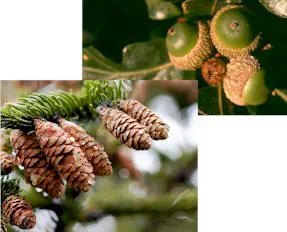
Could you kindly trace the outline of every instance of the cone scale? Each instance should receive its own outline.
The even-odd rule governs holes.
[[[52,198],[58,198],[63,196],[65,188],[64,189],[64,184],[59,175],[47,162],[45,154],[41,151],[39,142],[37,140],[36,136],[32,134],[30,135],[25,134],[22,130],[13,130],[11,134],[11,141],[16,157],[17,162],[24,167],[24,174],[26,178],[26,182],[31,184],[32,186],[41,188]]]
[[[124,100],[120,101],[119,108],[121,110],[133,118],[138,122],[143,125],[146,126],[151,137],[155,140],[162,140],[167,138],[169,129],[168,125],[163,122],[158,115],[157,115],[150,109],[139,102],[135,100]]]
[[[12,225],[16,225],[22,229],[30,229],[34,227],[36,223],[36,217],[31,206],[24,200],[20,197],[16,196],[11,196],[7,197],[2,204],[2,212],[7,221]]]
[[[104,150],[103,146],[97,143],[93,137],[87,134],[85,130],[81,127],[71,122],[64,119],[65,118],[59,118],[58,121],[59,126],[67,133],[74,138],[75,138],[75,141],[79,144],[87,159],[92,165],[94,174],[100,176],[112,175],[113,171],[111,164],[111,163],[108,158],[108,156]]]
[[[12,172],[14,163],[13,156],[5,152],[1,151],[0,154],[1,169],[1,173],[8,174]]]
[[[104,106],[97,106],[97,110],[100,116],[101,121],[107,129],[107,130],[111,132],[113,136],[119,139],[122,143],[131,148],[131,147],[137,150],[146,150],[151,147],[152,139],[148,133],[147,128],[139,123],[134,119],[125,113],[117,109]]]
[[[54,167],[55,169],[63,179],[67,180],[67,184],[72,187],[77,191],[82,191],[86,192],[90,190],[90,189],[94,183],[94,178],[93,169],[92,165],[88,162],[79,146],[75,141],[75,139],[65,132],[56,124],[51,122],[43,121],[39,119],[35,119],[34,122],[35,126],[36,136],[40,144],[40,147],[47,157],[48,163]]]

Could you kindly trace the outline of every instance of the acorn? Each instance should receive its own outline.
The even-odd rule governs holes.
[[[194,70],[202,66],[205,60],[209,58],[213,51],[213,47],[209,31],[209,25],[201,21],[194,23],[189,23],[184,20],[180,18],[177,23],[170,28],[167,35],[166,42],[167,47],[169,56],[171,61],[176,68],[184,70]]]
[[[219,85],[222,81],[226,73],[226,64],[222,59],[218,58],[210,58],[212,59],[208,59],[203,65],[201,69],[201,73],[203,78],[210,86],[215,87]]]
[[[225,94],[228,99],[233,103],[240,106],[250,105],[255,106],[265,103],[267,100],[269,95],[269,91],[265,83],[266,76],[266,72],[260,65],[257,59],[252,56],[247,56],[245,57],[241,57],[231,58],[229,64],[227,64],[227,70],[226,75],[223,80],[223,85]]]
[[[214,45],[219,52],[223,55],[229,57],[246,56],[251,52],[258,48],[261,40],[261,33],[258,26],[256,22],[256,15],[252,12],[248,10],[245,6],[237,5],[229,5],[222,8],[216,13],[211,22],[210,28],[211,38]]]

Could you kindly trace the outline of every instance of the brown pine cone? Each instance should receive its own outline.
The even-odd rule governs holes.
[[[163,122],[158,115],[157,115],[150,109],[139,102],[138,101],[129,99],[130,100],[124,100],[120,101],[119,108],[121,110],[132,117],[133,118],[141,124],[147,127],[148,130],[151,137],[156,140],[162,140],[167,138],[169,129],[168,125]]]
[[[13,156],[5,152],[1,151],[0,152],[0,157],[1,169],[1,173],[6,174],[8,174],[12,172],[13,170],[14,160]]]
[[[5,225],[2,220],[3,219],[0,219],[1,221],[1,232],[7,232],[7,229]]]
[[[75,141],[75,139],[65,132],[56,124],[51,122],[35,119],[34,122],[35,126],[36,136],[44,153],[47,157],[48,163],[52,165],[62,178],[66,180],[68,185],[73,187],[76,190],[85,191],[85,192],[89,191],[94,182],[95,175],[93,173],[93,169],[92,165],[88,162],[79,146]]]
[[[107,129],[117,138],[124,144],[137,150],[145,150],[151,147],[152,140],[148,132],[146,127],[140,124],[134,119],[120,110],[103,106],[97,106],[97,110],[100,115],[101,120]]]
[[[21,228],[22,229],[30,229],[34,227],[36,223],[36,217],[31,206],[22,198],[17,196],[11,196],[7,197],[2,204],[2,208],[4,216],[11,225],[15,225]]]
[[[11,141],[14,151],[16,155],[17,162],[24,167],[24,173],[26,178],[26,182],[31,184],[32,186],[41,188],[43,191],[47,192],[50,197],[55,198],[60,198],[64,193],[64,184],[59,175],[47,162],[45,154],[41,151],[39,142],[34,134],[28,135],[20,130],[13,130],[11,134]]]
[[[58,121],[59,126],[67,133],[74,138],[75,138],[75,141],[79,144],[87,159],[92,165],[93,166],[94,174],[99,176],[112,175],[113,171],[111,164],[111,163],[108,158],[108,156],[104,150],[104,147],[97,143],[93,137],[87,134],[85,130],[81,127],[63,118],[59,118]]]

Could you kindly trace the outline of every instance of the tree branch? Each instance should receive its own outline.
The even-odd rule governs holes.
[[[191,191],[187,190],[179,194],[168,194],[163,196],[142,198],[130,198],[121,197],[121,199],[107,196],[105,199],[95,197],[89,205],[89,208],[92,209],[97,208],[101,212],[108,214],[118,215],[131,214],[168,214],[173,213],[179,211],[192,211],[197,209],[197,194],[195,191]]]

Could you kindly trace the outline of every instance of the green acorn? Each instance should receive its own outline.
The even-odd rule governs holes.
[[[259,62],[252,56],[247,56],[245,57],[241,57],[231,58],[229,64],[227,64],[227,71],[226,75],[223,80],[223,85],[226,96],[229,100],[235,104],[240,106],[251,105],[256,106],[265,103],[267,100],[269,95],[269,91],[265,84],[266,72],[262,67],[261,69]]]
[[[228,6],[221,8],[212,19],[210,28],[211,38],[214,45],[219,52],[223,55],[229,57],[245,56],[258,47],[261,40],[261,33],[257,24],[256,23],[256,15],[248,10],[245,6],[233,5],[228,5]]]
[[[205,60],[209,58],[213,51],[213,46],[210,38],[209,29],[209,24],[199,21],[196,23],[189,23],[184,20],[180,19],[177,23],[170,28],[167,35],[166,42],[167,47],[169,56],[171,61],[176,68],[184,70],[194,70],[198,68],[203,64]]]

